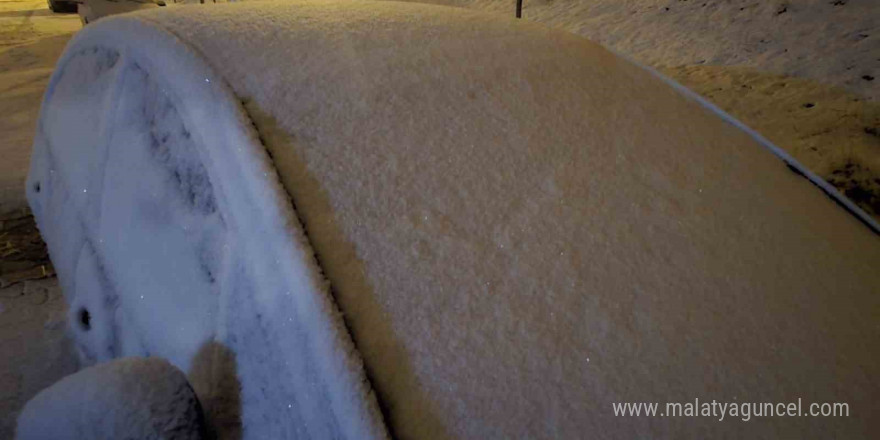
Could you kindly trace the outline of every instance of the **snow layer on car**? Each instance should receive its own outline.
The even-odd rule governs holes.
[[[645,70],[575,36],[536,25],[452,8],[387,2],[311,2],[289,1],[156,10],[97,22],[72,42],[46,96],[28,194],[71,302],[105,309],[108,323],[78,341],[98,357],[147,352],[167,357],[188,372],[205,343],[221,343],[235,354],[245,438],[277,438],[301,429],[316,437],[343,431],[349,437],[382,433],[381,418],[362,374],[359,353],[392,432],[402,438],[570,437],[759,436],[771,429],[780,436],[870,432],[869,419],[762,419],[762,423],[719,424],[715,419],[627,418],[614,416],[612,403],[686,401],[700,395],[715,400],[849,402],[853,408],[873,407],[876,347],[880,245],[875,234],[743,130]],[[84,102],[60,92],[78,57],[90,57],[93,86],[107,97]],[[100,125],[74,114],[86,108],[103,115]],[[119,54],[112,67],[103,61],[102,46]],[[358,350],[346,338],[339,310]]]

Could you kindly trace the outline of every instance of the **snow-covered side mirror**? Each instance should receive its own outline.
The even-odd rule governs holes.
[[[90,367],[64,378],[39,393],[27,403],[18,418],[15,440],[105,440],[128,439],[197,440],[206,438],[206,426],[199,401],[183,372],[161,358],[133,358],[120,359]]]

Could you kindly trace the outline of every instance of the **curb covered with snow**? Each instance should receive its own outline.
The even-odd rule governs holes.
[[[76,36],[59,63],[44,101],[28,184],[29,199],[71,306],[79,348],[87,359],[150,354],[168,358],[196,384],[213,381],[224,352],[241,387],[240,403],[243,438],[328,437],[383,437],[385,430],[372,387],[391,431],[401,438],[617,437],[754,436],[773,432],[789,438],[825,432],[849,438],[870,430],[869,410],[878,391],[875,341],[880,243],[874,233],[773,155],[753,134],[639,67],[579,37],[524,22],[454,8],[386,2],[287,1],[176,8],[101,20]],[[845,419],[763,419],[761,423],[719,423],[715,420],[615,417],[613,402],[690,401],[695,397],[728,401],[848,401],[855,415]]]

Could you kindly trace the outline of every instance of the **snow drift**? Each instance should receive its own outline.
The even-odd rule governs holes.
[[[649,72],[579,37],[532,24],[452,8],[387,2],[291,1],[171,8],[100,20],[76,36],[59,62],[43,101],[27,194],[70,304],[73,332],[83,357],[95,360],[137,355],[163,356],[188,373],[215,429],[221,415],[238,410],[243,438],[382,438],[388,431],[403,438],[576,437],[807,435],[863,436],[875,428],[868,416],[877,411],[877,331],[880,243],[870,228],[778,158],[756,137]],[[852,410],[848,418],[766,418],[748,423],[712,418],[616,417],[614,402],[688,402],[696,398],[729,402],[847,402]]]

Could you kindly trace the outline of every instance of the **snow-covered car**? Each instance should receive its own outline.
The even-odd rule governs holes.
[[[120,14],[128,12],[165,6],[164,0],[78,0],[79,4],[77,11],[84,25],[93,22],[99,18],[110,15]]]
[[[691,91],[584,38],[521,20],[443,6],[387,1],[287,0],[157,9],[98,20],[70,41],[47,87],[34,141],[26,194],[68,302],[71,335],[85,364],[132,356],[159,356],[186,373],[214,428],[241,440],[300,438],[417,439],[717,437],[814,437],[817,429],[839,438],[861,438],[877,429],[872,417],[880,392],[877,318],[880,314],[880,225],[795,160]],[[755,423],[720,423],[713,417],[625,417],[617,412],[624,402],[703,402],[771,402],[804,395],[804,402],[848,402],[852,416],[799,419],[767,416]]]

